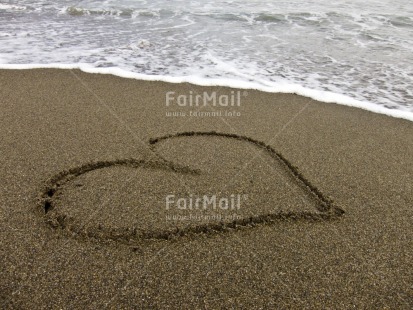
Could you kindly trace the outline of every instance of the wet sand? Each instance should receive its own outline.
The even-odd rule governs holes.
[[[5,309],[54,308],[74,309],[165,308],[322,308],[344,309],[351,308],[410,309],[413,304],[412,242],[413,190],[413,123],[359,109],[316,101],[292,94],[274,94],[225,88],[130,80],[107,75],[86,74],[76,70],[0,70],[1,185],[0,244],[0,303]],[[239,98],[241,105],[196,107],[178,105],[178,96],[202,95],[204,91],[217,94],[217,98]],[[195,199],[215,196],[221,205],[194,206]],[[174,92],[170,105],[165,105],[168,92]]]

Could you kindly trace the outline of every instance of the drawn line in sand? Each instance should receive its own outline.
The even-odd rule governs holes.
[[[192,137],[196,136],[229,138],[250,143],[256,147],[265,151],[285,168],[302,188],[317,201],[316,207],[318,212],[308,212],[280,211],[235,219],[227,222],[209,223],[172,229],[138,232],[136,228],[108,228],[100,226],[85,228],[81,221],[60,212],[50,212],[54,207],[54,198],[61,187],[67,183],[82,175],[95,170],[116,166],[122,167],[152,169],[159,169],[183,175],[202,175],[201,171],[177,164],[162,158],[150,161],[131,159],[125,159],[93,162],[60,172],[51,178],[46,184],[41,194],[39,203],[45,214],[45,221],[54,228],[61,228],[85,237],[98,239],[113,240],[125,242],[153,239],[170,240],[184,235],[220,233],[263,224],[270,224],[279,221],[323,221],[336,219],[344,214],[344,210],[335,205],[333,201],[324,194],[306,178],[302,174],[296,167],[281,154],[265,143],[245,136],[232,134],[210,131],[208,132],[183,132],[150,139],[149,144],[154,151],[157,143],[170,139],[178,139],[184,137]]]

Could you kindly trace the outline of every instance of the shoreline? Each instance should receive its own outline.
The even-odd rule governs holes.
[[[411,219],[413,215],[413,122],[343,105],[335,105],[292,94],[272,93],[249,90],[236,106],[207,105],[198,107],[173,102],[167,107],[166,94],[173,91],[178,96],[216,92],[218,96],[230,96],[234,88],[135,80],[108,75],[86,73],[79,70],[35,69],[31,70],[0,70],[0,117],[2,165],[0,195],[0,260],[3,267],[0,271],[0,306],[5,309],[50,307],[57,308],[196,308],[242,307],[253,308],[318,308],[411,308],[412,265]],[[197,199],[206,195],[209,201],[240,197],[238,208],[208,208],[200,210],[178,205],[177,200]],[[213,113],[234,110],[240,113],[237,117],[167,117],[167,111],[186,112],[190,109]],[[345,213],[331,218],[330,203]],[[240,222],[221,222],[230,215]],[[276,160],[271,152],[279,153],[285,161]]]
[[[226,79],[207,79],[194,76],[183,77],[165,76],[149,75],[131,72],[116,67],[102,68],[97,68],[87,64],[63,64],[56,63],[52,64],[0,64],[0,70],[22,70],[45,69],[79,70],[85,73],[111,75],[123,78],[145,81],[154,81],[172,83],[189,83],[195,86],[220,87],[228,87],[236,89],[261,91],[271,93],[290,94],[294,94],[302,96],[325,103],[331,103],[353,107],[384,115],[413,121],[413,112],[387,108],[383,106],[366,101],[361,101],[345,95],[328,91],[317,90],[308,88],[297,84],[278,84],[274,82],[266,82],[269,86],[264,85],[253,82],[249,82]]]

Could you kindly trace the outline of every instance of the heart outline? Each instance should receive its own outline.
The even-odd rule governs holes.
[[[305,211],[300,212],[288,211],[281,211],[236,219],[231,222],[209,223],[170,230],[163,230],[146,232],[137,235],[136,229],[123,228],[119,229],[113,228],[103,228],[99,225],[95,228],[86,230],[81,223],[63,213],[48,217],[49,211],[53,209],[53,197],[61,186],[81,175],[96,170],[113,166],[120,166],[134,168],[162,169],[176,173],[200,175],[200,171],[187,166],[183,166],[167,160],[158,155],[159,160],[139,160],[131,158],[108,161],[100,161],[92,162],[66,170],[62,171],[50,178],[40,196],[39,203],[44,211],[46,222],[55,228],[67,229],[80,235],[90,238],[112,240],[126,242],[153,239],[169,240],[186,235],[207,234],[225,232],[243,227],[252,227],[262,224],[270,224],[280,220],[299,221],[324,221],[337,219],[346,212],[335,204],[330,198],[326,196],[315,186],[288,160],[282,154],[263,142],[241,135],[211,131],[187,131],[149,139],[149,145],[152,151],[156,153],[155,147],[157,143],[169,139],[198,136],[221,137],[235,139],[253,144],[254,146],[266,151],[276,160],[284,166],[307,192],[311,193],[317,201],[317,213]]]

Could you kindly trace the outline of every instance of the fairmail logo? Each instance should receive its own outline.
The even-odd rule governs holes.
[[[197,107],[202,106],[225,107],[237,107],[241,106],[241,98],[247,95],[247,91],[232,91],[228,94],[218,94],[215,91],[211,92],[194,93],[193,91],[189,91],[189,93],[185,94],[181,94],[177,95],[175,91],[171,91],[166,93],[165,101],[167,107],[173,106],[184,107]]]
[[[242,201],[247,200],[247,195],[234,194],[227,196],[223,197],[215,195],[203,195],[199,196],[190,194],[190,195],[185,197],[181,197],[174,195],[168,195],[165,200],[166,206],[166,210],[174,209],[177,210],[208,210],[206,209],[215,210],[240,210]]]

